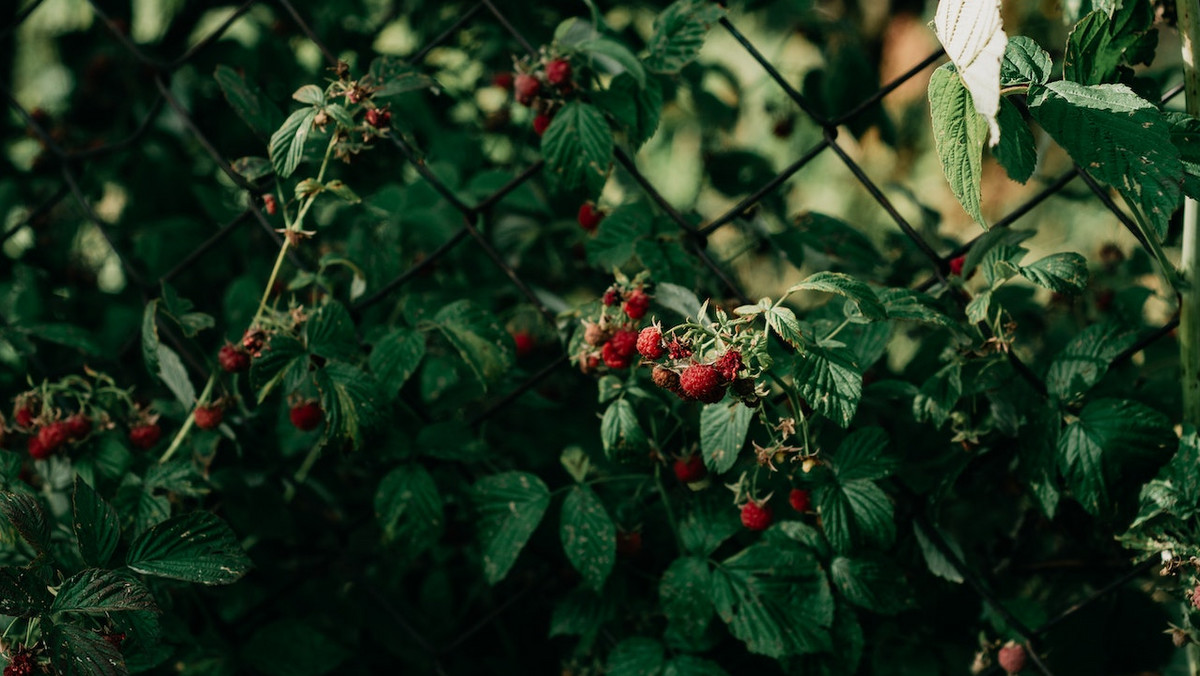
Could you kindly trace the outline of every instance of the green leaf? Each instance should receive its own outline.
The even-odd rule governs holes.
[[[742,529],[737,511],[723,496],[696,494],[696,499],[689,501],[689,507],[679,522],[679,534],[685,553],[699,557],[708,557],[723,543]]]
[[[997,120],[1001,133],[998,143],[990,150],[1012,180],[1025,184],[1031,178],[1036,168],[1037,160],[1036,142],[1030,127],[1014,104],[1006,98],[1001,98]]]
[[[33,570],[11,566],[0,566],[0,614],[13,617],[31,617],[42,614],[48,610],[53,598],[45,583]]]
[[[515,562],[520,552],[539,524],[549,504],[550,492],[540,478],[531,474],[513,471],[486,477],[475,483],[472,498],[479,516],[478,525],[483,547],[483,563],[485,579],[493,586],[504,578]]]
[[[369,360],[370,369],[386,392],[394,396],[416,371],[425,355],[426,349],[426,339],[422,332],[407,328],[399,328],[390,332],[373,345]]]
[[[253,387],[258,390],[257,403],[262,403],[275,386],[283,382],[286,390],[291,390],[303,379],[308,377],[309,355],[300,341],[284,333],[275,333],[269,337],[259,356],[251,361],[250,380]]]
[[[292,99],[301,103],[309,104],[315,106],[319,106],[325,104],[325,95],[323,90],[317,86],[312,84],[308,84],[302,86],[292,94]]]
[[[886,432],[881,427],[863,427],[855,430],[840,443],[833,457],[833,470],[839,482],[843,483],[852,481],[878,479],[890,476],[896,468],[895,460],[887,455],[888,438]]]
[[[376,88],[373,94],[373,98],[382,99],[413,91],[432,88],[436,86],[436,81],[427,75],[419,72],[413,67],[400,58],[392,55],[379,56],[371,62],[367,78],[369,85]]]
[[[948,581],[960,584],[964,582],[962,575],[958,568],[934,543],[923,527],[919,522],[914,521],[913,526],[915,535],[925,561],[931,573]],[[946,539],[943,534],[943,539],[956,555],[960,561],[964,558],[961,550],[955,542]]]
[[[157,361],[160,368],[158,375],[162,381],[172,392],[176,398],[184,408],[190,410],[196,403],[196,393],[187,371],[181,359],[175,352],[165,345],[160,343],[157,347],[158,356]]]
[[[721,562],[713,573],[710,594],[718,615],[728,626],[730,633],[745,643],[748,651],[779,659],[787,656],[828,651],[832,646],[829,630],[833,620],[834,600],[819,563],[809,550],[786,538],[772,543],[759,542]]]
[[[233,160],[230,164],[232,169],[248,181],[254,181],[273,175],[274,169],[269,159],[263,157],[253,156],[247,156]],[[274,129],[273,125],[270,129]]]
[[[110,612],[142,610],[158,612],[158,608],[148,588],[140,582],[118,571],[91,568],[80,572],[63,582],[50,608],[50,613],[76,613],[105,615]]]
[[[329,362],[325,367],[316,371],[315,383],[320,395],[322,408],[326,417],[326,429],[323,440],[338,439],[349,441],[352,449],[358,451],[363,443],[365,431],[380,421],[386,399],[381,393],[373,377],[358,368],[342,362]]]
[[[1200,440],[1194,427],[1188,424],[1179,440],[1177,452],[1167,464],[1160,469],[1156,478],[1142,487],[1140,495],[1140,506],[1138,515],[1130,527],[1131,533],[1141,530],[1147,531],[1152,540],[1160,533],[1154,522],[1161,518],[1168,528],[1177,528],[1177,523],[1193,520],[1200,511]]]
[[[675,559],[662,575],[659,586],[659,598],[663,612],[672,628],[683,636],[696,640],[701,638],[709,626],[713,615],[713,610],[709,595],[711,575],[707,561],[701,557],[687,556]]]
[[[630,74],[625,73],[614,77],[607,90],[593,93],[595,103],[616,120],[620,127],[624,129],[630,143],[636,149],[655,134],[660,120],[663,104],[662,87],[653,76],[640,83]]]
[[[251,564],[233,532],[221,519],[207,511],[196,511],[169,519],[145,531],[132,542],[126,557],[126,565],[135,572],[208,585],[229,584],[238,580],[248,572]]]
[[[160,301],[159,299],[153,299],[144,307],[141,331],[141,348],[143,360],[148,373],[153,377],[158,378],[160,373],[159,356],[158,348],[160,343],[157,324],[157,312]]]
[[[647,68],[655,72],[670,74],[677,73],[694,60],[702,48],[709,29],[724,16],[724,9],[706,0],[678,0],[661,12],[656,19],[654,26],[655,31],[647,45],[647,54],[644,60]]]
[[[818,291],[843,296],[856,305],[863,316],[873,322],[887,319],[887,312],[872,288],[865,283],[847,274],[823,271],[816,273],[789,288],[787,294],[802,290]]]
[[[1094,515],[1109,505],[1109,486],[1117,481],[1125,468],[1139,461],[1147,461],[1161,456],[1162,450],[1174,446],[1176,442],[1170,422],[1166,416],[1138,402],[1116,399],[1098,399],[1087,404],[1076,420],[1067,425],[1059,440],[1059,465],[1075,498]]]
[[[278,177],[282,179],[289,178],[298,166],[303,156],[304,146],[311,131],[317,112],[317,108],[309,107],[292,112],[279,128],[271,135],[268,146],[269,155]]]
[[[1164,111],[1163,115],[1169,126],[1171,139],[1173,143],[1180,152],[1182,164],[1184,169],[1183,190],[1188,196],[1194,199],[1200,199],[1200,119],[1179,111]]]
[[[664,659],[663,647],[659,642],[652,639],[640,637],[632,637],[624,640],[615,647],[609,655],[607,676],[659,676],[662,671]]]
[[[936,301],[931,295],[903,288],[889,288],[878,290],[877,296],[884,307],[889,319],[895,319],[913,321],[954,329],[956,323],[936,308]]]
[[[729,676],[728,672],[714,662],[692,655],[682,654],[676,656],[668,662],[662,676]]]
[[[797,348],[803,348],[803,338],[801,325],[793,311],[785,306],[769,306],[761,312],[769,329],[785,342]]]
[[[981,265],[985,258],[992,254],[993,249],[1009,247],[1014,247],[1033,236],[1034,232],[1016,230],[1009,228],[1002,228],[986,232],[979,238],[966,254],[962,273],[964,278],[969,277],[976,268]]]
[[[594,635],[606,621],[610,620],[614,614],[614,600],[612,595],[601,595],[585,587],[580,587],[566,594],[555,606],[550,623],[549,637],[562,636],[581,636]]]
[[[50,324],[34,324],[22,327],[23,331],[36,338],[77,350],[89,356],[99,356],[105,352],[95,341],[87,330],[81,327],[70,324],[48,323]]]
[[[515,357],[511,339],[497,318],[476,306],[468,300],[459,300],[446,305],[432,318],[447,339],[455,348],[484,388],[495,382],[511,368]]]
[[[880,614],[892,615],[912,607],[914,603],[909,586],[900,567],[877,559],[852,559],[838,555],[829,566],[834,585],[846,599],[855,605]]]
[[[258,629],[243,646],[242,657],[255,671],[270,676],[320,676],[333,672],[353,654],[333,638],[306,622],[293,618],[286,618],[274,622]]]
[[[654,288],[654,299],[657,304],[675,312],[682,318],[699,320],[702,309],[702,303],[692,290],[679,285],[668,283],[657,283]]]
[[[1034,283],[1055,292],[1075,294],[1081,293],[1086,288],[1089,276],[1086,258],[1075,252],[1064,252],[1049,255],[1019,269],[1023,277]]]
[[[278,108],[256,87],[252,87],[236,70],[224,65],[217,65],[214,76],[229,104],[243,121],[261,138],[266,139],[279,125],[282,115]],[[246,177],[252,180],[258,177]]]
[[[1083,394],[1102,378],[1114,358],[1137,342],[1137,333],[1116,322],[1108,322],[1088,327],[1069,342],[1055,358],[1046,375],[1047,391],[1059,401],[1071,401]]]
[[[1063,78],[1084,85],[1114,83],[1133,73],[1122,65],[1149,64],[1153,57],[1159,34],[1154,29],[1154,3],[1130,1],[1122,3],[1116,12],[1093,11],[1083,18],[1069,34],[1063,59]]]
[[[981,209],[982,152],[988,137],[988,121],[975,108],[970,94],[954,66],[948,63],[935,70],[927,87],[932,116],[935,147],[946,177],[952,191],[969,216],[977,223],[987,228]]]
[[[750,423],[754,416],[754,410],[747,407],[738,400],[725,403],[708,404],[702,407],[700,417],[700,432],[701,452],[706,466],[715,474],[723,474],[731,469],[735,463],[741,450],[745,443]]]
[[[580,42],[575,46],[575,50],[588,59],[589,63],[593,70],[609,73],[615,76],[625,74],[630,75],[640,88],[646,85],[646,74],[642,64],[630,49],[618,41],[602,36],[598,36]]]
[[[1086,86],[1067,81],[1057,81],[1031,92],[1030,109],[1039,123],[1068,153],[1078,165],[1094,177],[1118,190],[1126,199],[1140,208],[1160,241],[1166,237],[1169,218],[1182,200],[1181,182],[1182,168],[1179,151],[1171,141],[1170,129],[1155,106],[1141,98],[1124,85],[1102,85]]]
[[[797,358],[794,378],[802,397],[812,408],[843,428],[848,427],[856,411],[862,396],[862,373],[848,350],[811,347]]]
[[[822,525],[831,544],[837,552],[846,552],[859,548],[887,548],[895,538],[895,528],[892,503],[882,489],[870,480],[856,480],[819,486],[816,491],[817,508],[822,520]]]
[[[612,157],[614,142],[608,123],[600,109],[593,105],[574,100],[564,106],[555,116],[543,135],[541,146],[549,176],[562,188],[569,190],[585,188],[588,193],[594,195],[599,194],[606,180]]]
[[[918,421],[932,421],[938,429],[945,423],[962,394],[962,365],[955,362],[946,365],[924,382],[913,402],[913,414]]]
[[[1051,56],[1031,38],[1023,36],[1011,36],[1008,40],[1001,64],[1000,83],[1002,88],[1040,84],[1044,84],[1049,80],[1053,67]],[[1007,130],[1002,127],[1001,142]]]
[[[415,556],[434,544],[440,535],[444,520],[443,503],[437,486],[427,470],[417,463],[409,463],[397,467],[384,476],[380,482],[374,498],[375,516],[383,532],[383,537],[386,542],[400,543],[408,556]]]
[[[580,573],[588,586],[598,591],[602,589],[615,563],[616,545],[616,529],[602,502],[592,489],[585,485],[576,485],[568,493],[562,507],[560,535],[565,554],[570,562]]]
[[[117,648],[97,632],[74,624],[56,623],[46,629],[46,641],[50,649],[51,663],[55,673],[61,676],[124,676],[128,673],[123,656]]]
[[[73,490],[73,525],[82,558],[87,564],[95,566],[106,566],[116,548],[120,537],[119,519],[115,510],[94,491],[91,487],[76,475]]]
[[[0,512],[12,525],[25,541],[39,553],[47,551],[50,541],[50,527],[47,515],[41,504],[34,495],[26,493],[0,492]]]
[[[358,356],[359,350],[354,323],[345,307],[336,301],[326,300],[310,317],[305,324],[305,331],[308,350],[312,353],[330,359],[352,360]]]
[[[633,406],[626,399],[618,399],[611,404],[605,412],[601,422],[601,437],[606,457],[616,462],[632,462],[644,459],[649,447],[646,437],[637,419]]]
[[[624,265],[634,254],[636,241],[640,238],[649,235],[652,230],[652,215],[647,205],[635,202],[620,206],[602,220],[594,236],[586,242],[585,247],[589,264],[607,270]]]

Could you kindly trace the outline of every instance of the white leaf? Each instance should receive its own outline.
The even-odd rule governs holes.
[[[986,119],[991,133],[989,144],[994,147],[999,142],[1000,130],[997,120],[1000,100],[1000,65],[1008,40],[1003,30],[1000,9],[1000,0],[940,0],[934,20],[935,32],[950,58],[957,68],[971,94],[975,109]]]

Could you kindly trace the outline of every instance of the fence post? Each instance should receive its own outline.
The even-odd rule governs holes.
[[[1200,426],[1200,283],[1200,210],[1196,201],[1187,197],[1184,204],[1183,242],[1181,268],[1184,283],[1181,298],[1179,337],[1180,341],[1183,396],[1183,422]],[[1200,117],[1200,71],[1196,70],[1200,57],[1200,0],[1177,0],[1178,29],[1181,37],[1185,85],[1186,111],[1191,116]]]

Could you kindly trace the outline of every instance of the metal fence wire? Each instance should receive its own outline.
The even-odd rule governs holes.
[[[70,197],[116,252],[127,279],[148,302],[162,284],[189,272],[238,228],[258,226],[279,246],[282,239],[252,198],[243,212],[225,223],[156,280],[143,276],[83,191],[80,181],[88,159],[134,150],[167,106],[228,179],[257,199],[262,192],[236,172],[167,83],[174,72],[223,37],[233,24],[259,4],[277,4],[320,52],[328,67],[336,66],[337,59],[289,0],[246,0],[213,31],[172,61],[150,58],[128,37],[125,25],[107,14],[97,2],[89,0],[90,9],[120,47],[148,72],[158,96],[136,128],[123,139],[82,150],[66,150],[30,110],[23,108],[8,85],[1,86],[9,106],[52,156],[61,175],[61,185],[0,236],[0,244],[28,225],[37,229],[57,206]],[[696,226],[675,208],[639,169],[634,159],[618,147],[613,159],[683,233],[691,253],[737,300],[752,303],[722,262],[716,261],[706,248],[708,235],[742,218],[799,171],[828,151],[836,156],[927,262],[929,277],[915,288],[923,290],[946,280],[951,260],[968,252],[979,237],[942,254],[918,232],[838,141],[840,127],[870,112],[885,96],[943,59],[944,52],[938,49],[840,116],[830,118],[823,115],[726,16],[719,25],[753,58],[786,96],[824,132],[819,141],[764,184],[718,217]],[[387,298],[467,240],[480,249],[533,306],[552,319],[552,313],[484,234],[495,204],[540,173],[545,163],[533,163],[497,190],[472,205],[434,173],[417,150],[396,133],[388,139],[420,177],[463,217],[461,227],[421,260],[356,302],[351,308],[355,315]],[[1025,625],[998,600],[986,576],[966,565],[934,528],[926,528],[934,544],[992,611],[1025,640],[1033,666],[1044,675],[1053,673],[1038,657],[1037,644],[1048,631],[1156,566],[1158,557],[1149,558],[1035,628]],[[494,22],[531,56],[538,56],[535,47],[491,0],[483,0],[472,5],[408,60],[413,66],[422,63],[435,47],[446,45],[477,22]],[[991,226],[1006,229],[1078,178],[1127,230],[1140,239],[1136,224],[1113,200],[1109,192],[1077,164]],[[541,366],[533,375],[475,415],[469,422],[473,427],[493,416],[569,362],[565,351]],[[1119,355],[1115,362],[1123,362],[1168,334],[1179,324],[1177,315]],[[36,0],[14,13],[12,23],[0,31],[0,46],[46,3]],[[169,325],[159,327],[194,372],[205,373],[202,361],[188,351]],[[1046,392],[1045,384],[1014,352],[1006,351],[1015,371],[1038,392]],[[399,614],[396,620],[416,645],[435,658],[447,649],[432,645]],[[477,632],[517,600],[503,602],[468,633]],[[311,272],[313,266],[292,248],[289,259],[298,269]],[[1164,103],[1184,90],[1182,84],[1168,90]],[[992,665],[984,674],[1000,673],[999,665]],[[139,336],[132,336],[127,347],[136,346]],[[461,644],[468,636],[460,636],[453,645]]]

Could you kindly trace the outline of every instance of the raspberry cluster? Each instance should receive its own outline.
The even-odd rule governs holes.
[[[716,403],[723,399],[728,388],[732,389],[735,395],[744,400],[755,397],[753,379],[738,377],[744,368],[741,353],[735,349],[728,349],[711,362],[701,362],[694,359],[691,345],[678,337],[664,338],[661,328],[657,325],[643,328],[638,337],[637,350],[648,362],[657,362],[666,358],[668,362],[653,365],[652,381],[658,386],[674,393],[682,399],[699,401],[703,403]]]
[[[8,663],[3,672],[3,676],[29,676],[35,673],[40,673],[41,669],[37,663],[31,651],[24,649],[15,649],[8,655]]]
[[[568,59],[560,56],[543,55],[540,59],[533,61],[528,60],[517,63],[515,72],[509,77],[494,77],[493,83],[506,89],[512,89],[516,102],[535,111],[532,127],[538,136],[543,135],[557,112],[565,102],[577,89],[574,79],[574,67]]]
[[[610,370],[623,370],[631,365],[635,356],[641,352],[640,335],[637,331],[638,324],[648,311],[651,299],[643,283],[619,283],[609,288],[604,295],[602,312],[598,319],[584,321],[583,341],[586,346],[574,357],[583,372],[594,372],[602,364]]]

